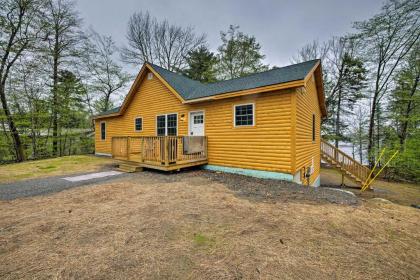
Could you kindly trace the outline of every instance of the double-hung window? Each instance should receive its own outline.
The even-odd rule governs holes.
[[[136,118],[135,119],[135,131],[138,132],[142,131],[142,118],[140,117]]]
[[[177,114],[164,114],[166,115],[161,115],[157,116],[156,123],[157,121],[157,136],[176,136],[177,134]]]
[[[241,105],[235,105],[234,108],[234,124],[236,127],[241,126],[253,126],[255,123],[255,112],[254,104],[245,104]]]

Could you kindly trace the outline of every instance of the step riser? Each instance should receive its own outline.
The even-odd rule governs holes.
[[[136,172],[140,172],[143,171],[143,167],[139,166],[132,165],[126,164],[120,164],[118,168],[120,170],[124,172],[132,173]]]
[[[356,182],[362,186],[364,182],[364,181],[354,175],[349,171],[348,171],[339,164],[333,160],[328,157],[324,156],[321,156],[323,160],[330,164],[333,167],[337,169],[339,169],[339,171],[352,180]]]

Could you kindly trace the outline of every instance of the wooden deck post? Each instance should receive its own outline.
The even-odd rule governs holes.
[[[141,137],[140,146],[140,156],[139,161],[142,162],[143,162],[144,145],[144,137]]]
[[[126,155],[128,162],[130,159],[130,141],[131,143],[130,139],[130,136],[128,136],[127,139],[126,151]]]
[[[169,166],[169,144],[168,137],[166,136],[164,136],[164,157],[165,165],[168,166]]]

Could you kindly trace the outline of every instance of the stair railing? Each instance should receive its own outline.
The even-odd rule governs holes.
[[[343,170],[347,171],[357,178],[363,182],[366,180],[370,173],[370,169],[363,165],[353,158],[348,155],[344,152],[321,138],[321,154],[326,160],[331,161],[330,163],[339,165]]]

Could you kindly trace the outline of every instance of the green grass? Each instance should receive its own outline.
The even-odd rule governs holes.
[[[193,241],[196,246],[209,247],[213,246],[215,242],[214,239],[211,238],[201,233],[196,233],[195,235],[194,233]]]
[[[49,165],[47,166],[36,166],[40,169],[53,169],[58,167],[53,165]]]
[[[9,164],[0,166],[0,183],[8,183],[23,180],[53,176],[84,172],[96,171],[104,168],[105,166],[113,163],[112,159],[100,157],[96,157],[92,155],[77,155],[73,156],[69,156],[33,161],[28,161],[21,163]]]

